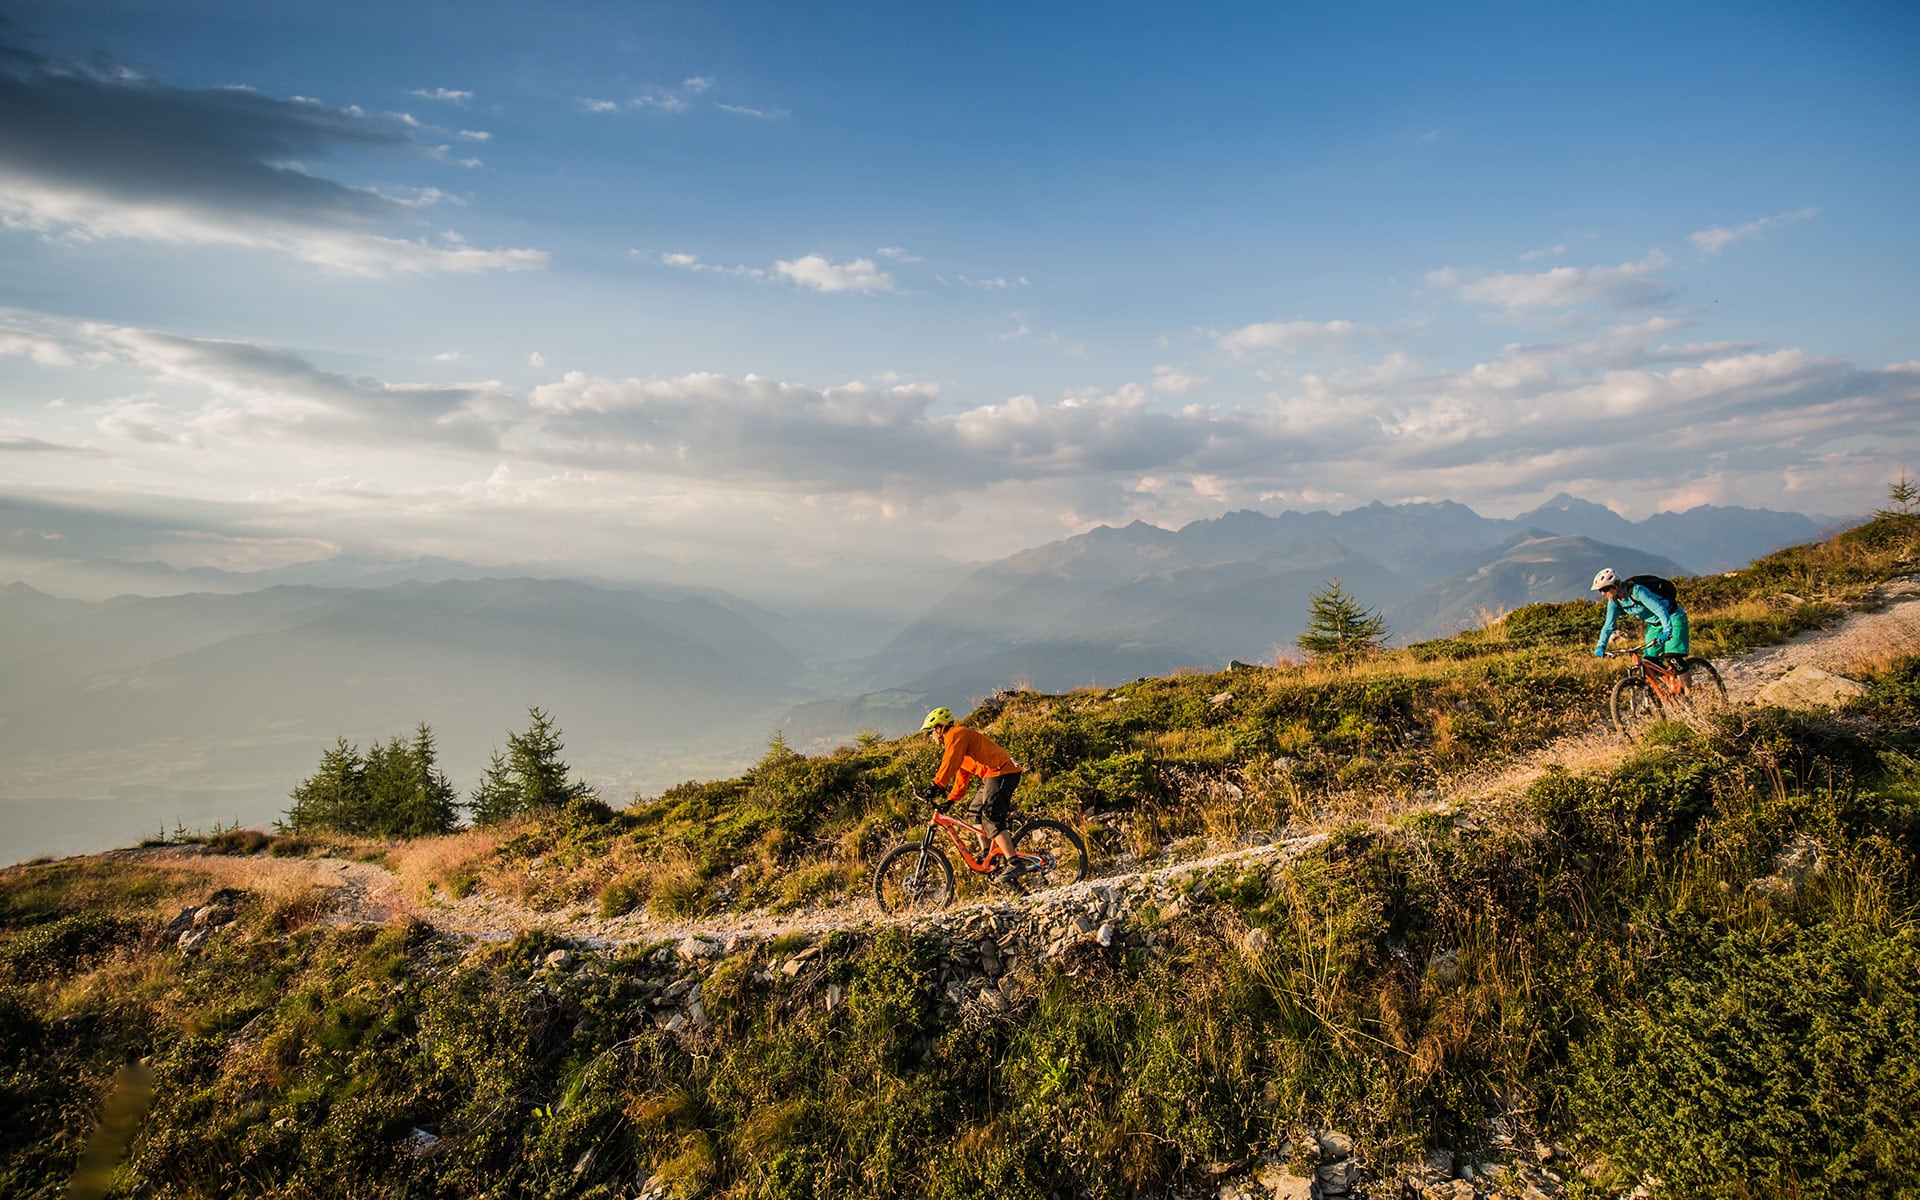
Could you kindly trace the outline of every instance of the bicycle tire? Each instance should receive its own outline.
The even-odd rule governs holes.
[[[1616,730],[1631,741],[1649,726],[1663,719],[1665,710],[1655,689],[1644,679],[1629,675],[1618,681],[1612,690],[1609,706],[1612,722]]]
[[[1014,833],[1012,843],[1015,852],[1046,855],[1051,865],[1030,871],[1021,877],[1023,882],[1030,880],[1041,889],[1071,885],[1085,879],[1088,873],[1088,856],[1083,840],[1072,828],[1059,821],[1045,819],[1029,822]]]
[[[924,847],[918,843],[904,843],[894,847],[883,856],[875,870],[873,888],[875,900],[883,912],[889,915],[904,915],[941,911],[951,904],[955,893],[953,866],[946,856],[938,847]]]
[[[1726,707],[1729,702],[1728,692],[1717,669],[1707,659],[1689,657],[1686,661],[1689,678],[1687,695],[1690,703],[1696,710],[1713,711]]]

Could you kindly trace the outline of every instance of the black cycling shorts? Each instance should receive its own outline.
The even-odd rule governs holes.
[[[1021,776],[1020,771],[983,779],[982,786],[971,805],[973,822],[981,827],[990,839],[1004,827],[1009,818],[1012,794]]]

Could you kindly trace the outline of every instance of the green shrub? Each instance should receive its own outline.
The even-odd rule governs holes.
[[[1616,1161],[1663,1179],[1680,1194],[1740,1196],[1759,1194],[1844,1197],[1903,1194],[1893,1181],[1920,1179],[1920,1073],[1911,1054],[1913,1029],[1920,1028],[1920,939],[1914,928],[1876,928],[1837,917],[1808,927],[1792,925],[1772,930],[1694,929],[1670,947],[1671,969],[1642,1001],[1604,1015],[1594,1037],[1573,1052],[1573,1113]]]
[[[1603,618],[1602,606],[1590,600],[1577,600],[1561,603],[1543,603],[1524,606],[1506,615],[1500,623],[1500,629],[1509,643],[1519,647],[1553,647],[1574,648],[1593,645]]]

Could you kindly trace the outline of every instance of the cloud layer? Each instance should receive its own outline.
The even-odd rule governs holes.
[[[276,99],[245,88],[179,89],[123,71],[97,69],[51,60],[0,42],[0,223],[49,235],[83,240],[130,239],[170,244],[231,245],[265,249],[338,271],[369,275],[526,269],[543,265],[548,255],[535,249],[480,249],[447,232],[433,237],[398,237],[394,231],[417,222],[408,204],[318,174],[317,164],[337,158],[379,154],[429,158],[442,148],[420,142],[421,123],[402,116],[380,118],[303,99]]]
[[[1139,383],[956,407],[933,384],[861,381],[823,387],[753,375],[609,376],[572,371],[523,392],[492,381],[454,385],[391,382],[333,372],[281,347],[104,325],[14,319],[0,321],[0,354],[70,380],[105,371],[132,372],[149,386],[74,409],[84,428],[45,423],[0,428],[11,462],[50,462],[106,452],[128,462],[159,454],[179,479],[181,455],[285,462],[292,481],[266,495],[299,512],[357,512],[370,526],[474,522],[482,512],[514,511],[516,522],[604,520],[608,496],[645,497],[646,520],[741,539],[834,541],[868,520],[890,524],[898,535],[957,510],[993,515],[975,526],[1023,544],[1096,522],[1143,518],[1170,523],[1243,507],[1449,496],[1496,509],[1566,488],[1647,511],[1672,502],[1766,503],[1783,489],[1848,468],[1872,474],[1890,462],[1885,448],[1912,445],[1920,420],[1920,363],[1864,368],[1790,348],[1686,342],[1687,322],[1658,316],[1568,340],[1513,345],[1481,361],[1450,367],[1392,351],[1349,370],[1303,374],[1262,391],[1162,364]],[[416,462],[403,479],[300,467],[377,448]],[[1203,386],[1231,399],[1202,405],[1179,398]]]

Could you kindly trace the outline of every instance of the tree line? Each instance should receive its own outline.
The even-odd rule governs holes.
[[[524,732],[507,734],[507,752],[495,751],[481,780],[465,804],[438,765],[437,743],[428,723],[418,725],[410,741],[399,736],[371,743],[364,754],[343,736],[323,754],[318,769],[291,791],[292,804],[279,828],[292,833],[324,831],[390,838],[407,838],[449,833],[460,827],[462,807],[476,826],[494,825],[526,811],[564,807],[575,801],[594,798],[591,787],[573,776],[561,753],[565,745],[550,715],[537,706],[529,708],[530,724]]]

